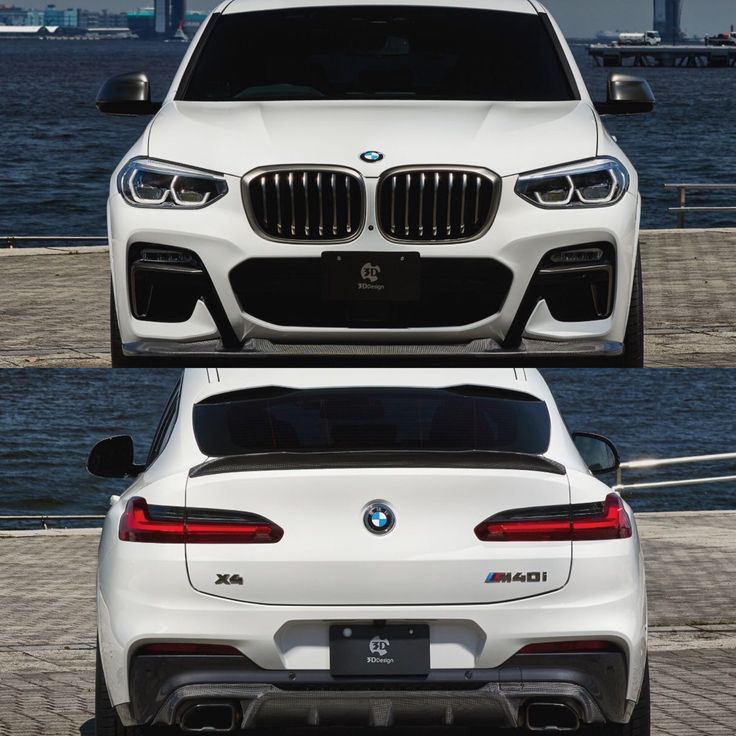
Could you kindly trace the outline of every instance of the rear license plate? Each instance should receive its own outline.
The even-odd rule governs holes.
[[[429,629],[428,624],[392,624],[384,626],[343,624],[330,626],[330,673],[337,676],[428,675],[430,668]]]
[[[420,298],[421,284],[421,265],[419,253],[373,252],[358,252],[344,253],[324,252],[322,256],[322,292],[324,300],[345,301],[415,301]]]

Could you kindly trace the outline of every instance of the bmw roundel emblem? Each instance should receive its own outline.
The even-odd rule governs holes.
[[[384,158],[383,154],[377,151],[371,151],[367,151],[360,154],[360,158],[364,161],[370,163],[374,163],[379,161]]]
[[[365,510],[363,520],[367,529],[373,533],[378,534],[384,534],[392,530],[395,524],[395,516],[392,510],[386,505],[382,503],[373,503]]]

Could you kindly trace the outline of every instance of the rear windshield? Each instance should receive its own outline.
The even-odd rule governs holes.
[[[193,418],[196,440],[202,452],[210,457],[277,452],[434,451],[492,451],[542,454],[548,449],[550,435],[550,419],[545,403],[526,394],[471,387],[448,389],[362,388],[315,390],[259,389],[219,395],[195,405]]]
[[[203,101],[330,99],[420,99],[522,101],[558,101],[574,99],[566,68],[554,42],[551,31],[540,15],[447,7],[395,6],[344,6],[261,11],[218,16],[179,98]]]

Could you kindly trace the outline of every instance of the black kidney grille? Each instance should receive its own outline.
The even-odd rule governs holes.
[[[378,198],[378,223],[383,234],[393,240],[440,242],[472,239],[481,233],[487,226],[495,208],[496,196],[494,181],[489,175],[472,170],[454,169],[413,169],[391,172],[380,182]]]
[[[246,206],[257,227],[267,236],[279,240],[308,241],[329,241],[348,240],[358,236],[363,223],[365,203],[363,186],[358,174],[342,170],[318,169],[283,169],[262,172],[250,178],[246,186]]]

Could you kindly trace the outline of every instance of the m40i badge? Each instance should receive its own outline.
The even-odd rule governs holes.
[[[548,572],[530,571],[532,572],[489,572],[484,583],[535,583],[546,582],[548,578]]]

